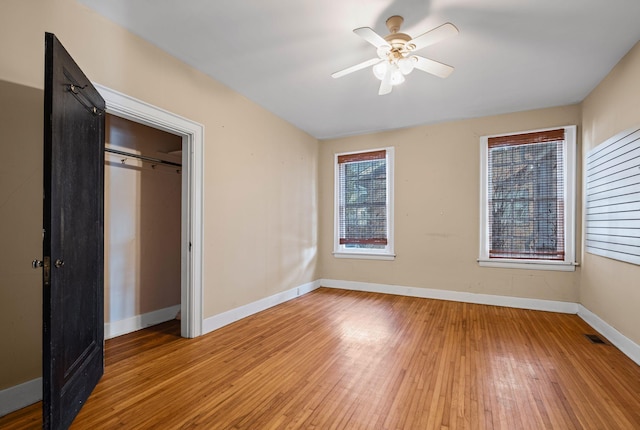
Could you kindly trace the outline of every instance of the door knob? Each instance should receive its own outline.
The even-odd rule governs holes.
[[[63,260],[57,259],[54,264],[56,268],[60,268],[61,267],[65,265],[63,264],[65,264]]]
[[[37,269],[41,267],[43,267],[43,262],[42,260],[34,259],[32,262],[32,267],[33,269]]]

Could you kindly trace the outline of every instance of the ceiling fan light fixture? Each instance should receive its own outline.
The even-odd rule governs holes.
[[[394,86],[401,84],[405,81],[405,78],[403,74],[396,64],[392,65],[391,76],[391,85]]]
[[[407,75],[413,71],[416,62],[414,58],[415,57],[404,57],[400,59],[399,59],[397,64],[400,71],[403,75]]]
[[[390,65],[387,61],[383,61],[373,66],[372,70],[375,77],[380,80],[383,80],[390,66]]]
[[[389,45],[382,45],[378,47],[376,52],[377,52],[378,57],[382,59],[386,59],[389,55],[391,48]]]

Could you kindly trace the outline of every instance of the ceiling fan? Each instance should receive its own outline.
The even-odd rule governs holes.
[[[389,94],[394,86],[404,82],[406,76],[415,68],[442,78],[449,76],[455,68],[442,63],[413,54],[416,51],[438,42],[444,39],[458,34],[458,30],[452,23],[446,23],[414,38],[399,31],[404,19],[398,15],[387,18],[386,25],[390,33],[383,38],[368,27],[363,27],[352,30],[359,36],[377,48],[377,58],[371,59],[332,74],[332,78],[338,78],[373,65],[373,73],[381,82],[378,95]]]

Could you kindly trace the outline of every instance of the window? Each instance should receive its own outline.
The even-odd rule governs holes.
[[[481,168],[480,265],[485,266],[574,271],[575,247],[575,162],[576,126],[508,135],[481,137]]]
[[[335,154],[335,200],[334,253],[335,257],[391,259],[395,258],[393,246],[393,147],[363,152]]]

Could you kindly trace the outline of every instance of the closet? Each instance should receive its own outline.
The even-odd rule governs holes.
[[[182,142],[181,137],[118,117],[106,115],[105,188],[105,337],[110,338],[175,318],[180,308],[181,288],[181,148]]]

